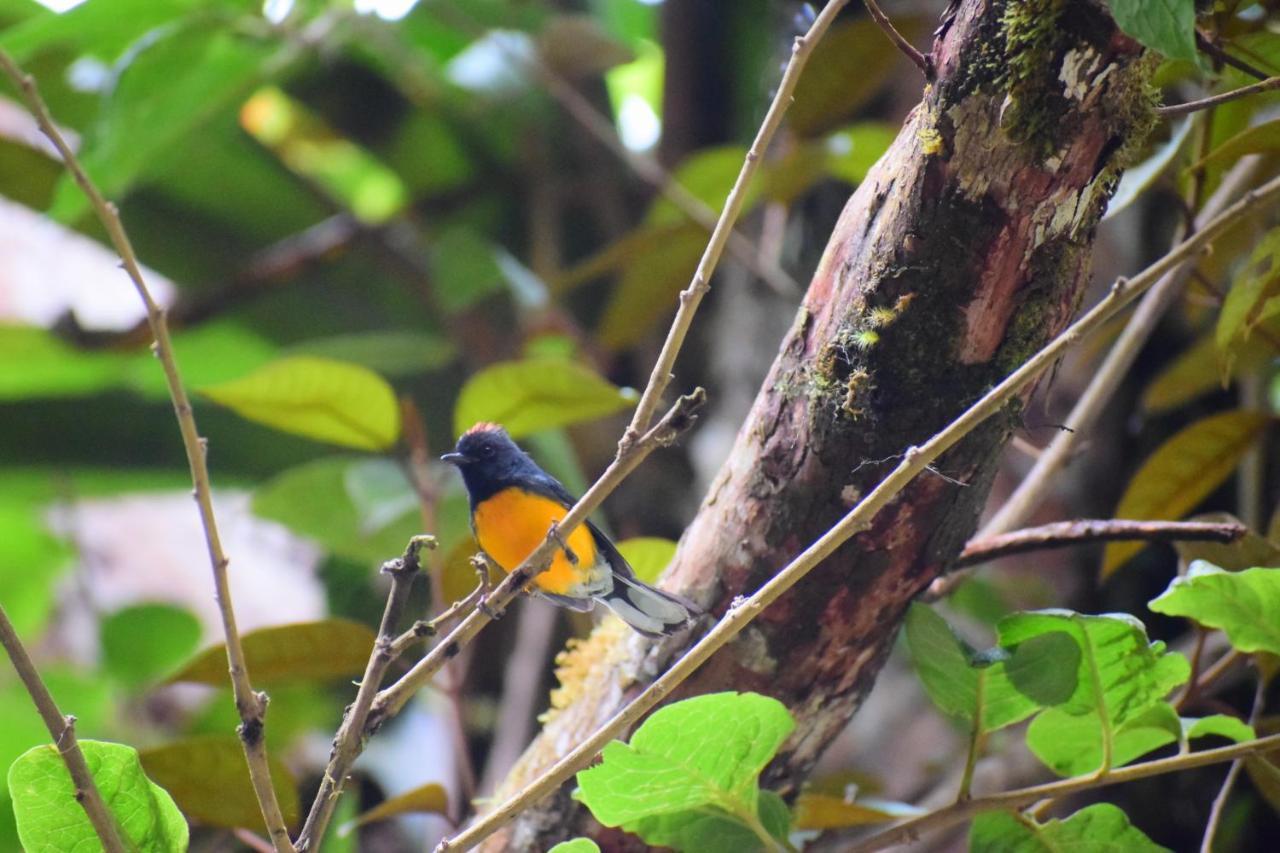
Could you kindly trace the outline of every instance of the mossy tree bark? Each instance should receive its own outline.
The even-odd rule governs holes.
[[[1067,323],[1089,279],[1093,234],[1125,155],[1146,136],[1152,117],[1148,61],[1137,45],[1117,31],[1101,4],[1063,0],[958,0],[938,32],[932,52],[938,74],[885,157],[849,199],[797,317],[725,465],[681,542],[666,582],[721,615],[735,597],[752,591],[828,528],[913,445],[930,437]],[[798,727],[762,780],[767,786],[792,795],[829,741],[844,727],[874,682],[909,602],[953,561],[975,526],[1001,449],[1018,420],[1021,405],[1013,405],[943,457],[935,474],[918,478],[877,520],[768,611],[672,697],[729,689],[758,691],[778,698],[794,712]],[[509,795],[592,732],[697,638],[687,635],[656,644],[608,624],[564,656],[552,716],[503,786]],[[488,849],[546,849],[556,841],[585,832],[619,850],[639,842],[594,824],[565,791],[525,813],[511,829],[490,840]]]

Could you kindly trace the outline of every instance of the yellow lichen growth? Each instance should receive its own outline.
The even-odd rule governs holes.
[[[624,651],[623,641],[630,630],[620,619],[610,613],[586,639],[571,638],[555,659],[556,669],[555,674],[560,686],[552,689],[550,696],[550,708],[538,718],[544,724],[551,720],[557,712],[571,705],[582,694],[584,686],[600,679],[617,678],[617,664]]]

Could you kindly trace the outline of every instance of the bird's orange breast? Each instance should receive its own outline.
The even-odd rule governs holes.
[[[552,523],[560,521],[568,511],[557,501],[513,487],[501,491],[481,502],[474,509],[472,520],[479,546],[505,571],[510,573],[544,541]],[[561,549],[557,551],[549,569],[535,578],[534,583],[541,589],[549,593],[579,597],[579,588],[589,581],[597,562],[597,554],[593,535],[584,523],[571,533],[565,542],[578,559],[577,566],[570,562]]]

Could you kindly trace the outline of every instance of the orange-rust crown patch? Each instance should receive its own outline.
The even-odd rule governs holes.
[[[503,432],[503,427],[497,423],[481,421],[475,424],[462,435],[470,435],[485,432]]]

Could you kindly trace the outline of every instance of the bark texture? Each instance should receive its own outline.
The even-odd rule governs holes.
[[[938,74],[889,151],[847,203],[797,317],[729,457],[684,537],[664,583],[722,615],[735,597],[753,591],[830,526],[889,469],[906,447],[930,437],[1067,323],[1088,281],[1093,234],[1130,142],[1141,142],[1151,123],[1148,65],[1137,45],[1119,33],[1101,6],[1082,0],[958,0],[937,33],[933,54]],[[788,705],[799,725],[761,782],[791,796],[828,743],[844,727],[874,682],[909,602],[960,553],[986,497],[999,453],[1020,415],[1016,404],[958,445],[878,516],[872,528],[843,547],[705,666],[673,698],[727,689],[759,691]],[[654,643],[607,622],[592,637],[562,654],[558,690],[543,731],[504,783],[509,795],[592,732],[697,638],[688,635]],[[590,834],[609,849],[643,849],[636,838],[598,827],[564,789],[488,843],[488,850],[541,850],[576,834]]]

